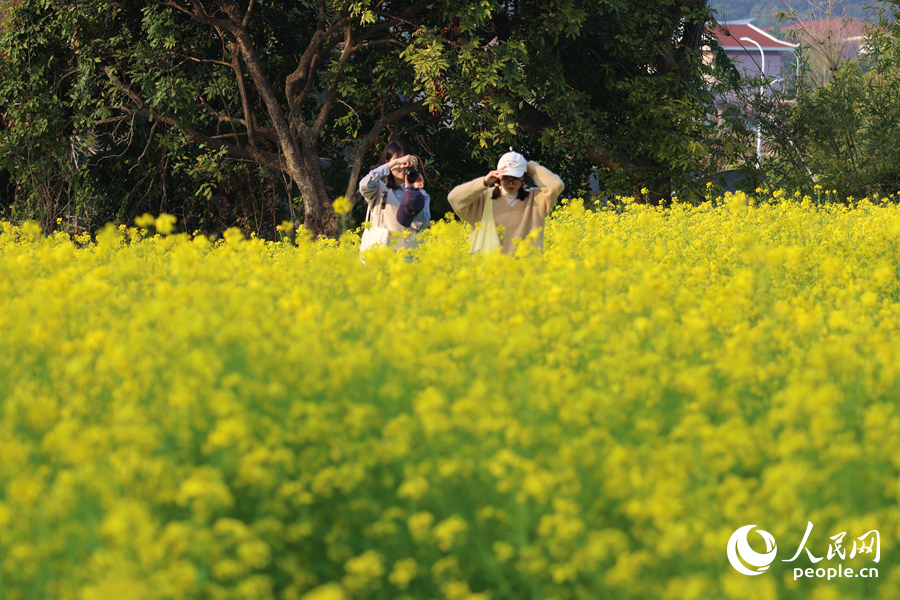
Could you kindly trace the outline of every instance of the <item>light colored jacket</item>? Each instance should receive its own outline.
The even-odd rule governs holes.
[[[474,227],[482,218],[486,201],[493,202],[492,209],[504,253],[512,252],[515,247],[514,240],[526,238],[533,230],[538,230],[533,244],[539,248],[543,248],[543,231],[546,218],[564,188],[563,182],[557,175],[533,161],[528,161],[527,166],[527,173],[539,187],[528,189],[525,200],[517,200],[512,207],[501,197],[492,199],[493,187],[485,187],[483,176],[455,187],[448,195],[449,202],[459,217]]]
[[[429,225],[431,220],[430,205],[430,195],[423,189],[421,190],[425,198],[424,208],[413,220],[409,228],[405,227],[397,221],[397,211],[400,205],[404,191],[403,187],[392,189],[386,185],[385,180],[393,176],[387,163],[374,169],[361,179],[359,186],[359,190],[370,208],[369,223],[377,223],[381,222],[381,226],[398,235],[391,235],[390,246],[396,248],[414,248],[418,246],[418,233]],[[404,232],[409,232],[407,236],[400,235]],[[382,200],[384,196],[384,206],[382,209]]]

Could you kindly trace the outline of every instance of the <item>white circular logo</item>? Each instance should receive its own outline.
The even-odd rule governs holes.
[[[756,531],[762,536],[766,543],[766,554],[760,554],[750,548],[747,537],[750,532],[757,525],[746,525],[736,530],[729,539],[727,547],[727,555],[730,563],[737,571],[743,574],[753,576],[763,573],[775,559],[777,548],[774,538],[770,533],[762,530]],[[745,564],[755,568],[755,570],[745,566]]]

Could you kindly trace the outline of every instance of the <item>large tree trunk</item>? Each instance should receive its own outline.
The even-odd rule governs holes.
[[[331,206],[332,199],[328,195],[323,176],[320,168],[314,143],[303,144],[301,152],[303,159],[296,172],[291,174],[297,184],[301,194],[304,213],[304,224],[308,231],[315,236],[321,236],[336,237],[338,233],[337,221]]]
[[[657,177],[649,176],[646,188],[647,192],[644,196],[646,203],[653,206],[658,206],[669,207],[671,204],[671,181],[669,177],[655,176]]]
[[[305,227],[313,236],[322,236],[335,237],[337,233],[336,222],[330,202],[324,194],[320,194],[318,187],[310,182],[308,178],[304,178],[297,181],[302,200]]]
[[[230,125],[236,131],[232,140],[181,127],[178,119],[152,111],[134,89],[107,67],[107,75],[132,101],[138,114],[143,114],[173,127],[179,127],[193,141],[214,149],[225,148],[230,156],[254,162],[288,174],[301,192],[305,227],[314,235],[335,236],[340,232],[320,166],[317,146],[331,118],[332,107],[339,101],[339,85],[343,76],[341,66],[349,63],[355,51],[366,45],[388,42],[402,43],[389,38],[379,39],[380,35],[389,33],[390,27],[430,8],[430,0],[420,0],[394,15],[361,29],[348,8],[334,12],[324,0],[319,1],[317,27],[295,69],[286,76],[283,91],[274,85],[265,71],[250,31],[254,0],[192,0],[190,9],[172,0],[149,0],[156,4],[170,8],[214,29],[228,44],[230,61],[240,98],[242,114],[234,115],[226,111],[218,112],[219,121]],[[391,112],[386,112],[360,141],[352,159],[347,194],[355,190],[365,155],[388,125],[425,107],[424,102],[407,100]],[[319,69],[328,64],[325,59],[338,48],[340,52],[332,77],[324,88],[325,97],[314,118],[310,119],[301,108],[319,89]],[[203,111],[216,111],[211,105],[203,102]],[[196,58],[198,62],[226,63],[214,60]],[[238,137],[238,130],[245,132],[246,138]],[[268,120],[268,127],[259,127]]]

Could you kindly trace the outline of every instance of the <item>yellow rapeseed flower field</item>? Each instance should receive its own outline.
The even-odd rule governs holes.
[[[42,236],[34,225],[0,227],[0,600],[325,600],[824,599],[900,598],[900,452],[900,207],[875,198],[846,206],[741,194],[698,207],[597,209],[566,200],[550,220],[543,255],[523,244],[516,256],[468,256],[466,229],[449,219],[434,223],[414,257],[376,249],[360,264],[356,233],[336,241],[265,241],[228,231],[220,241],[174,233],[171,217],[142,217],[137,228],[106,228],[96,239]],[[733,532],[751,523],[777,541],[777,557],[765,573],[740,574],[725,555]],[[824,567],[842,572],[833,579],[806,575]],[[766,554],[762,535],[750,534],[752,551]],[[847,570],[877,569],[877,577],[844,576]]]

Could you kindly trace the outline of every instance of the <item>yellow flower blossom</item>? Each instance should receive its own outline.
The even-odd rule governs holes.
[[[900,208],[884,196],[844,203],[835,197],[816,198],[770,189],[713,199],[713,189],[663,210],[622,199],[606,204],[567,199],[547,219],[544,251],[470,258],[465,226],[451,218],[432,223],[412,261],[390,252],[358,261],[358,230],[337,241],[288,235],[272,242],[229,229],[221,239],[164,230],[171,219],[144,215],[131,227],[43,235],[39,224],[0,223],[0,542],[3,597],[339,600],[368,597],[480,600],[530,594],[559,600],[590,596],[665,598],[892,597],[900,595],[892,533],[900,530],[896,442],[900,437],[900,279]],[[793,564],[779,560],[753,581],[729,567],[724,547],[735,528],[753,522],[776,537],[780,559],[796,548],[808,520],[816,525],[807,545],[815,556],[826,555],[831,536],[846,531],[844,547],[869,530],[881,531],[881,577],[793,581]],[[846,567],[874,566],[868,555],[857,555]]]
[[[155,226],[156,222],[156,218],[148,213],[145,213],[135,219],[135,225],[140,228],[144,228],[144,229]]]
[[[344,569],[346,574],[342,580],[344,587],[350,590],[361,590],[366,588],[371,589],[378,586],[380,578],[384,575],[385,570],[383,557],[376,551],[369,550],[359,556],[353,558],[344,565]]]
[[[154,224],[158,233],[165,235],[167,235],[173,232],[177,219],[172,215],[163,213],[156,218]]]
[[[335,213],[339,215],[344,215],[350,212],[352,205],[351,201],[345,196],[341,196],[336,199],[332,202],[332,207]]]
[[[411,581],[417,576],[418,570],[418,566],[415,559],[411,558],[407,558],[399,560],[395,563],[388,577],[389,581],[395,585],[398,589],[403,590],[407,589]]]
[[[457,515],[454,515],[435,525],[432,532],[438,543],[439,548],[445,552],[450,551],[459,535],[466,531],[468,528],[466,521]]]
[[[320,586],[304,594],[301,598],[301,600],[348,600],[348,596],[344,590],[340,585],[333,583],[329,583]]]
[[[407,521],[410,532],[414,539],[421,540],[427,539],[430,535],[432,525],[434,521],[434,516],[429,512],[420,512],[410,516]]]

